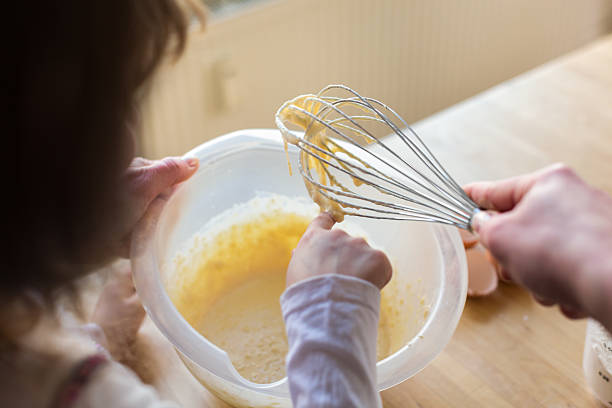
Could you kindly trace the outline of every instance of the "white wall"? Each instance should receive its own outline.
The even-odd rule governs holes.
[[[283,101],[299,94],[314,92],[329,83],[345,83],[365,95],[381,99],[395,109],[409,122],[415,121],[588,42],[612,30],[612,1],[606,0],[338,0],[275,0],[226,18],[210,21],[204,34],[194,33],[185,56],[177,63],[162,70],[156,79],[150,96],[143,108],[143,126],[142,153],[151,157],[182,153],[208,139],[240,128],[273,127],[273,113]]]

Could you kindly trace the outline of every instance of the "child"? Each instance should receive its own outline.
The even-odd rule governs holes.
[[[36,408],[43,407],[174,407],[172,402],[161,402],[155,392],[121,363],[129,359],[128,351],[145,316],[133,287],[129,270],[119,270],[105,287],[92,317],[93,322],[85,327],[89,340],[65,331],[57,320],[58,299],[76,299],[76,280],[117,257],[128,255],[131,231],[154,200],[167,198],[175,185],[189,178],[199,166],[196,159],[168,158],[157,162],[133,157],[133,129],[137,128],[136,108],[149,79],[170,47],[177,56],[183,49],[191,15],[201,16],[198,6],[187,0],[181,5],[172,0],[118,0],[90,1],[75,0],[57,3],[45,1],[21,11],[17,35],[22,41],[16,58],[17,68],[15,135],[15,206],[9,218],[7,261],[0,276],[0,383],[3,406]],[[318,265],[296,256],[293,262],[316,268],[291,278],[296,281],[315,270],[322,274],[339,272],[371,280],[374,284],[348,277],[315,279],[295,286],[284,296],[286,306],[299,303],[302,287],[333,285],[335,279],[348,283],[349,292],[333,292],[330,296],[345,294],[349,304],[360,291],[374,301],[391,274],[385,255],[342,233],[326,230],[333,223],[323,214],[309,230],[318,238],[309,252],[323,261]],[[374,360],[372,356],[360,370],[367,395],[376,395],[372,378]],[[311,367],[296,367],[292,390],[316,376]],[[375,327],[378,307],[365,310],[369,325],[354,329],[359,332]],[[290,309],[285,318],[298,323],[308,317]],[[377,396],[360,403],[365,406],[380,402]]]
[[[14,166],[16,186],[11,195],[15,206],[8,219],[8,249],[0,277],[0,383],[3,407],[128,407],[171,406],[158,402],[154,391],[119,363],[138,329],[144,315],[125,274],[116,276],[105,290],[94,315],[98,325],[90,325],[90,333],[97,342],[86,341],[63,330],[55,317],[58,299],[76,298],[75,280],[116,257],[127,254],[131,229],[143,215],[151,201],[194,173],[198,165],[197,160],[170,158],[153,162],[133,158],[132,130],[137,126],[136,108],[149,78],[170,47],[175,56],[183,49],[190,20],[200,9],[189,2],[123,0],[30,2],[17,12],[17,80],[12,102],[15,106]]]

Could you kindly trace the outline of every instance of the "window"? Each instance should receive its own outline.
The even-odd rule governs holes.
[[[257,4],[263,3],[270,0],[202,0],[211,12],[213,16],[218,16],[222,15],[224,16]]]

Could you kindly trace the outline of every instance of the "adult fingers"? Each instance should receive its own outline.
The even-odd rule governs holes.
[[[570,319],[580,319],[588,317],[589,316],[585,313],[570,306],[566,305],[560,305],[560,310],[563,315]]]
[[[468,184],[463,188],[468,195],[480,208],[499,211],[502,212],[511,210],[520,201],[533,185],[537,179],[534,174],[515,177],[499,181],[487,182],[479,182]]]
[[[483,209],[488,209],[502,212],[511,210],[517,205],[538,180],[545,176],[559,172],[567,171],[567,166],[560,164],[555,164],[531,173],[510,178],[498,181],[486,182],[475,182],[464,186],[464,190],[473,201]]]
[[[532,295],[535,301],[542,305],[547,307],[555,305],[557,303],[555,300],[545,297],[533,293]]]
[[[512,221],[513,213],[499,213],[492,215],[489,212],[483,211],[476,213],[472,221],[472,229],[478,234],[480,243],[490,250],[492,255],[499,261],[504,261],[505,257],[503,256],[507,249],[510,237],[508,235],[508,227],[512,225]]]

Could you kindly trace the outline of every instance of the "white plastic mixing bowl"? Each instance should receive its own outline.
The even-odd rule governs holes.
[[[286,378],[271,384],[258,384],[248,381],[239,375],[225,352],[210,342],[191,327],[175,308],[166,292],[164,285],[172,271],[171,260],[186,242],[210,219],[236,204],[246,202],[262,191],[290,196],[307,196],[297,165],[297,149],[289,145],[289,155],[294,173],[290,176],[280,133],[275,130],[245,130],[229,134],[198,146],[185,155],[199,157],[201,167],[192,178],[182,184],[163,207],[158,218],[141,224],[135,232],[132,244],[132,263],[136,288],[148,314],[160,330],[173,345],[188,368],[197,379],[219,397],[233,405],[254,407],[291,405]],[[418,282],[419,290],[429,304],[429,312],[419,332],[400,350],[377,364],[378,389],[383,390],[399,383],[414,375],[435,358],[449,341],[462,313],[467,291],[467,269],[464,249],[458,233],[453,228],[432,224],[355,219],[350,220],[363,228],[377,245],[385,249],[394,264],[397,279],[410,283]]]

